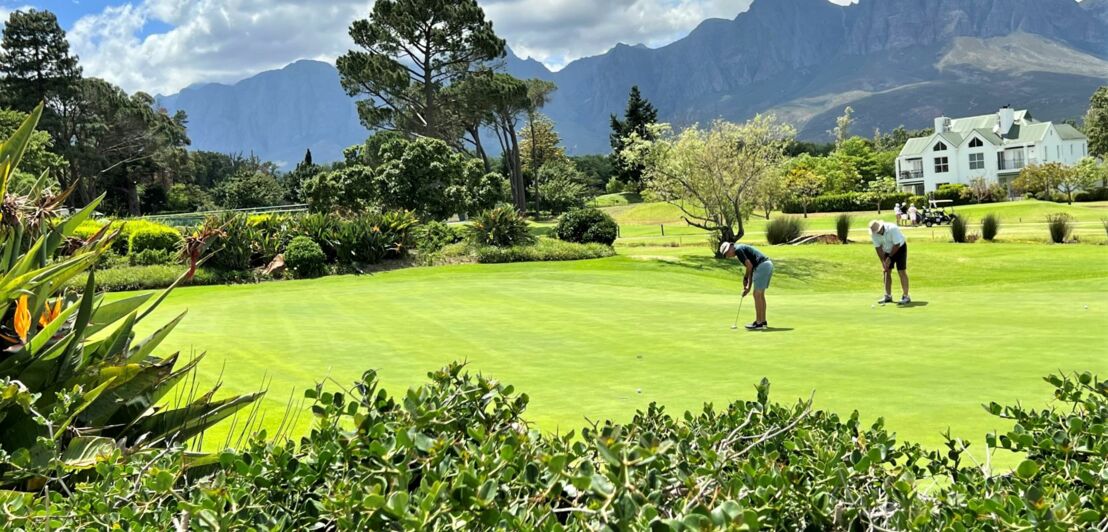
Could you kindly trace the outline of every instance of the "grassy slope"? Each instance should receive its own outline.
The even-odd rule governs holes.
[[[425,373],[454,359],[468,359],[473,368],[514,384],[533,398],[529,418],[548,431],[582,427],[585,418],[625,420],[652,400],[677,409],[697,408],[703,401],[722,402],[751,396],[753,383],[765,375],[773,381],[775,398],[784,401],[816,391],[818,406],[846,413],[857,408],[868,418],[883,416],[904,437],[935,446],[946,427],[976,442],[997,423],[978,406],[986,401],[1037,403],[1046,399],[1040,377],[1057,370],[1092,370],[1108,376],[1108,298],[1108,247],[1086,245],[988,244],[960,245],[917,242],[911,248],[915,299],[927,304],[911,308],[870,307],[879,292],[880,274],[869,246],[805,246],[766,249],[779,267],[770,294],[770,323],[782,331],[759,333],[729,330],[737,301],[738,273],[733,266],[697,254],[699,248],[634,248],[637,255],[568,263],[471,265],[403,270],[373,275],[226,287],[200,287],[178,290],[158,313],[163,319],[188,307],[190,315],[167,342],[167,349],[210,353],[200,372],[210,382],[222,371],[227,391],[250,391],[271,378],[266,424],[274,427],[287,398],[327,375],[345,386],[368,368],[379,368],[384,383],[395,391],[423,382]],[[743,319],[752,320],[752,304],[747,300]]]
[[[1108,219],[1108,203],[1102,202],[1070,205],[1029,200],[994,204],[958,206],[953,211],[970,221],[971,232],[976,232],[981,217],[991,212],[1001,217],[1002,227],[999,239],[1018,241],[1045,241],[1050,237],[1044,221],[1049,214],[1070,213],[1075,223],[1075,233],[1080,239],[1096,242],[1104,241],[1106,236],[1101,220]],[[706,232],[684,224],[679,208],[663,203],[643,203],[612,207],[605,209],[621,226],[622,244],[636,243],[643,244],[671,242],[687,245],[700,245]],[[839,213],[812,213],[806,221],[807,232],[834,232],[835,219]],[[892,211],[883,211],[881,215],[872,211],[851,213],[854,218],[854,231],[858,239],[865,238],[865,222],[873,218],[893,220]],[[763,234],[766,222],[763,216],[755,215],[748,220],[745,226],[750,243],[764,242]],[[909,236],[944,241],[949,240],[949,230],[945,227],[931,229],[922,227],[907,229]],[[661,225],[665,225],[665,237],[661,235]],[[783,215],[775,212],[774,217]]]

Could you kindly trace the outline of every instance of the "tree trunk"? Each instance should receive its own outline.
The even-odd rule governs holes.
[[[807,205],[806,201],[804,204],[803,202],[803,218],[805,218],[805,220],[808,216]]]
[[[492,171],[491,164],[484,149],[480,138],[479,127],[476,127],[470,132],[474,140],[475,149],[478,155],[482,160],[486,174]]]

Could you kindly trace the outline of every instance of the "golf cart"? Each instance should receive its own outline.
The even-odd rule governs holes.
[[[953,200],[939,200],[931,199],[927,208],[924,209],[921,218],[921,222],[928,227],[935,225],[950,224],[957,216],[953,211]],[[945,208],[949,204],[952,210],[948,213]]]

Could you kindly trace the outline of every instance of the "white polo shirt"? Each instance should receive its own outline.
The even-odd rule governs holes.
[[[906,240],[898,226],[894,224],[886,222],[882,222],[884,229],[884,235],[875,232],[870,234],[875,247],[880,247],[886,253],[890,253],[895,245],[906,245]]]

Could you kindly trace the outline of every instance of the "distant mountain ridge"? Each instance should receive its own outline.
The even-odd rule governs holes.
[[[924,127],[938,114],[957,116],[987,113],[1006,103],[1033,110],[1037,117],[1059,120],[1081,116],[1094,89],[1108,80],[1108,0],[864,0],[846,7],[823,0],[758,0],[733,20],[707,19],[684,38],[657,49],[619,44],[603,54],[574,61],[555,73],[538,61],[507,55],[504,68],[517,77],[553,80],[559,88],[546,108],[571,153],[601,153],[608,150],[608,114],[621,113],[630,87],[635,84],[660,110],[660,118],[680,126],[715,119],[743,120],[760,112],[773,112],[797,125],[803,139],[823,139],[846,104],[855,107],[855,133],[869,135],[875,128]],[[299,62],[279,71],[267,72],[231,86],[204,84],[158,100],[169,109],[184,109],[190,116],[190,134],[196,147],[224,151],[253,151],[264,158],[295,162],[310,145],[317,160],[338,158],[343,146],[361,141],[368,133],[358,125],[353,103],[342,91],[333,67],[319,62]]]

